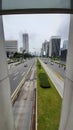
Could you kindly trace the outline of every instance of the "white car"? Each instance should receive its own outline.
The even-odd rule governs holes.
[[[54,65],[53,61],[52,63],[51,61],[51,65]]]

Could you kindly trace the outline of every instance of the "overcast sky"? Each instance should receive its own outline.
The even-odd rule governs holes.
[[[49,41],[51,36],[61,36],[62,39],[68,39],[69,26],[70,16],[69,14],[31,14],[33,15],[29,14],[31,15],[7,15],[3,16],[3,21],[4,29],[5,39],[8,40],[18,40],[18,47],[21,47],[22,45],[22,34],[24,33],[28,33],[29,35],[29,45],[30,51],[34,52],[36,48],[36,51],[39,51],[41,47],[43,42],[46,40],[48,40]]]

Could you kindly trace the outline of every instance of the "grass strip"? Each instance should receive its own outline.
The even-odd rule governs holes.
[[[45,71],[41,65],[39,61],[37,61],[37,125],[38,123],[37,128],[37,130],[58,130],[59,126],[60,117],[61,109],[62,100],[60,96],[54,86],[50,79],[50,77],[49,79]],[[50,88],[45,89],[42,87],[41,86],[41,81],[44,84],[46,84],[46,81],[50,86]],[[38,75],[41,75],[41,79],[42,79],[40,82],[40,76]]]

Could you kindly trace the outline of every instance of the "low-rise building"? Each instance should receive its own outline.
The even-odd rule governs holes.
[[[5,48],[7,56],[8,57],[12,56],[15,52],[18,52],[18,44],[17,40],[9,40],[5,41]]]

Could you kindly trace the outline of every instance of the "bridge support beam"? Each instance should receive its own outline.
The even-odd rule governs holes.
[[[10,95],[10,85],[9,81],[8,72],[6,60],[6,57],[4,45],[4,32],[3,25],[2,16],[0,16],[0,130],[14,130],[14,124],[13,120],[12,109]]]
[[[69,42],[68,48],[67,63],[66,76],[65,81],[64,96],[63,100],[62,107],[61,117],[59,130],[73,130],[73,16],[71,13],[70,18],[70,22],[69,35],[69,39],[68,44]]]

